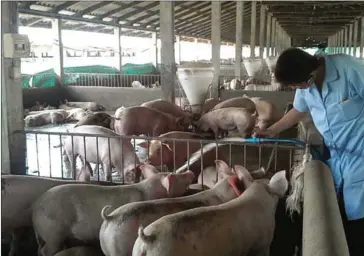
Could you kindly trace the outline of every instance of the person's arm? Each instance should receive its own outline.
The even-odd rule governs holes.
[[[299,122],[306,114],[305,112],[300,112],[294,108],[293,108],[277,122],[268,128],[267,130],[271,133],[276,135],[285,130],[291,127]]]
[[[274,137],[281,132],[291,127],[300,121],[306,114],[309,110],[305,98],[303,94],[303,90],[299,89],[297,89],[295,95],[294,101],[293,104],[293,108],[278,121],[274,124],[265,130],[256,129],[253,135],[253,136]]]

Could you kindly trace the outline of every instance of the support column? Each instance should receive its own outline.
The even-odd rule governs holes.
[[[52,20],[52,28],[53,38],[57,40],[58,40],[58,47],[57,45],[53,45],[53,64],[54,70],[57,76],[57,81],[59,77],[59,82],[62,86],[64,83],[64,59],[63,50],[62,29],[62,20],[58,18]]]
[[[26,141],[25,136],[22,132],[24,129],[23,98],[22,94],[21,75],[21,58],[1,58],[1,74],[1,102],[2,100],[1,117],[2,124],[1,133],[2,137],[1,142],[1,172],[5,174],[18,174],[22,175],[26,174],[25,163]],[[3,1],[1,4],[1,23],[2,33],[18,33],[18,20],[17,3],[12,1]],[[4,56],[4,45],[2,42],[1,46],[2,56]],[[22,133],[13,133],[16,131],[20,131]]]
[[[272,44],[272,56],[276,56],[276,19],[274,16],[272,19],[272,35],[271,39],[272,41],[271,46]]]
[[[122,53],[121,40],[121,36],[122,32],[120,31],[123,30],[119,27],[115,27],[114,29],[114,33],[116,45],[115,50],[116,48],[117,54],[115,55],[116,61],[116,66],[119,70],[120,74],[122,73]]]
[[[265,29],[265,25],[266,17],[265,19],[266,10],[265,6],[262,4],[261,3],[260,12],[260,39],[259,37],[260,49],[259,54],[260,58],[263,58],[264,50],[264,43]]]
[[[361,20],[361,30],[360,45],[360,57],[363,58],[364,58],[364,48],[363,50],[364,46],[364,17],[362,17]]]
[[[250,44],[250,48],[251,52],[250,57],[255,57],[255,53],[256,37],[256,2],[254,1],[252,1],[251,14],[251,27]]]
[[[337,32],[335,35],[335,54],[339,53],[338,52],[339,40],[339,35]]]
[[[244,1],[237,1],[236,4],[236,34],[235,55],[235,76],[240,78],[242,74],[241,75],[242,57],[243,37],[243,29]]]
[[[176,63],[179,64],[181,63],[181,42],[180,37],[178,34],[176,37],[175,47],[176,55]]]
[[[214,77],[212,85],[212,93],[211,97],[216,98],[216,100],[219,96],[219,89],[218,91],[219,86],[220,64],[220,56],[221,34],[221,5],[220,1],[214,1],[212,2],[211,3],[211,38],[212,48],[211,46],[212,52],[212,62],[214,70]]]
[[[352,41],[353,37],[353,24],[350,24],[349,27],[349,32],[348,47],[348,51],[349,55],[352,55],[352,45],[353,39]]]
[[[175,84],[176,68],[175,64],[174,43],[174,1],[160,1],[160,27],[161,49],[161,81],[162,95],[163,99],[175,103]]]
[[[345,27],[344,30],[344,53],[347,54],[348,54],[348,27]]]
[[[158,51],[157,38],[157,34],[156,32],[152,32],[152,43],[151,48],[152,62],[154,66],[158,69]]]
[[[267,32],[266,41],[266,47],[267,57],[273,56],[271,54],[271,27],[272,19],[272,15],[273,14],[269,13],[267,15],[267,30],[266,34]]]
[[[345,31],[343,28],[340,32],[340,53],[345,53],[344,40],[345,42]]]
[[[198,62],[198,40],[196,37],[194,40],[195,54],[195,61]]]
[[[359,22],[357,19],[354,24],[353,37],[353,56],[356,57],[357,57],[357,47],[358,43],[357,45],[358,39],[358,28]]]

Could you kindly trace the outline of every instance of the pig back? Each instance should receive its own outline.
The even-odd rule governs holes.
[[[151,101],[143,103],[141,106],[152,108],[162,112],[170,114],[176,117],[183,117],[187,116],[187,113],[184,111],[178,106],[177,105],[167,101],[163,100],[154,100],[156,101]]]
[[[243,97],[236,97],[224,101],[216,105],[212,110],[215,110],[223,108],[235,107],[240,108],[244,108],[248,110],[249,112],[254,113],[256,109],[255,105],[253,101],[247,98]]]

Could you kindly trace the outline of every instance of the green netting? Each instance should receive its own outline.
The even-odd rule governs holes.
[[[122,66],[122,74],[129,75],[135,75],[154,74],[158,74],[158,72],[156,68],[152,63],[140,64],[135,64],[127,63]]]
[[[119,74],[119,70],[113,67],[106,66],[100,65],[92,65],[90,66],[86,66],[68,67],[64,68],[65,77],[64,78],[64,85],[71,85],[77,83],[78,79],[92,73],[95,74]],[[32,82],[32,87],[38,87],[42,88],[55,86],[57,81],[57,77],[55,73],[54,69],[50,69],[31,75],[22,75],[22,88],[30,88],[30,82]],[[140,64],[132,64],[128,63],[122,66],[122,74],[126,75],[135,75],[154,74],[158,74],[156,67],[152,63]],[[97,77],[102,78],[102,75]],[[107,78],[107,76],[104,77]]]

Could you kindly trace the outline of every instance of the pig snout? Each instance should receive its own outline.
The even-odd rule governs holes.
[[[195,174],[191,171],[186,171],[186,172],[179,174],[169,174],[167,177],[170,185],[169,188],[169,192],[168,190],[169,197],[179,197],[183,195],[184,194],[195,179]]]

